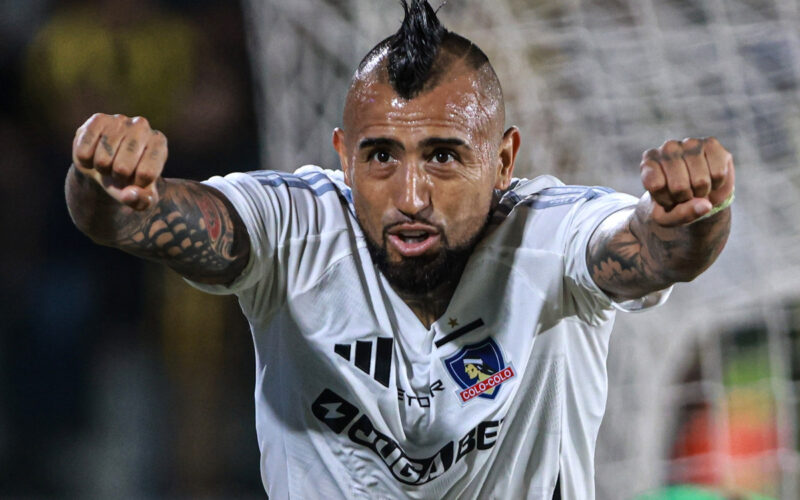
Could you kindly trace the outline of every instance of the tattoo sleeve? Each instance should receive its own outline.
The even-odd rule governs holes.
[[[642,297],[648,293],[665,288],[675,282],[690,281],[699,275],[714,262],[722,250],[729,234],[731,219],[729,208],[707,219],[682,227],[663,227],[649,220],[649,203],[643,201],[633,210],[618,212],[609,217],[600,225],[592,236],[587,249],[587,263],[593,279],[598,286],[615,299],[624,300]]]
[[[67,198],[71,215],[77,226],[97,243],[118,248],[136,256],[163,263],[189,279],[210,284],[229,284],[242,272],[249,258],[250,242],[246,229],[237,212],[226,198],[214,188],[194,181],[175,179],[158,179],[159,202],[144,212],[137,212],[111,199],[92,181],[83,177],[73,168],[67,181]]]

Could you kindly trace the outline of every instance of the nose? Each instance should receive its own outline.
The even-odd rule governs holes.
[[[413,218],[420,217],[424,217],[431,205],[431,183],[428,175],[421,171],[422,169],[416,165],[410,164],[403,167],[399,173],[395,204],[397,209],[405,215]]]

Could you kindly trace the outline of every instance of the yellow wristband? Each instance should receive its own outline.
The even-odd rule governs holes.
[[[732,204],[735,198],[735,188],[726,199],[721,203],[717,206],[713,207],[711,211],[695,220],[694,222],[696,222],[709,218],[727,208]]]

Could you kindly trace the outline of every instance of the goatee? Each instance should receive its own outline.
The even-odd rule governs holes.
[[[395,290],[403,294],[418,295],[430,292],[447,283],[454,285],[458,282],[475,247],[483,237],[489,221],[488,216],[482,227],[465,243],[455,246],[450,246],[443,231],[439,232],[442,239],[442,249],[435,253],[422,255],[417,257],[404,257],[398,262],[389,262],[387,247],[387,232],[385,228],[383,236],[383,245],[379,245],[364,232],[366,243],[373,261],[384,275]]]

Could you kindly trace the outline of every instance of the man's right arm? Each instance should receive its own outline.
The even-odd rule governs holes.
[[[166,160],[166,141],[159,132],[152,131],[146,121],[119,116],[95,115],[78,130],[73,146],[73,165],[69,170],[66,182],[66,196],[70,214],[77,227],[99,244],[115,247],[137,256],[166,264],[188,279],[209,284],[230,284],[241,274],[249,259],[250,243],[247,231],[237,212],[224,195],[212,187],[197,182],[178,179],[163,179],[160,175]]]

